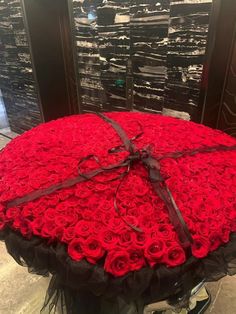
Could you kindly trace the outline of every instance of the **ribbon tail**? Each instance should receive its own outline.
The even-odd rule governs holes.
[[[155,181],[157,182],[152,182],[154,189],[158,195],[164,202],[168,210],[169,218],[177,233],[179,237],[179,239],[181,243],[184,248],[189,248],[192,242],[192,238],[187,226],[179,209],[169,189],[165,183],[166,182],[161,182]]]
[[[76,177],[68,179],[62,182],[49,187],[48,188],[36,190],[22,197],[17,198],[7,202],[6,207],[6,209],[23,204],[24,203],[33,201],[43,196],[46,196],[51,194],[59,190],[60,190],[71,187],[79,183],[89,180],[94,177],[104,172],[104,170],[102,169],[98,169],[96,170],[89,172],[91,173],[82,174]]]
[[[127,167],[128,165],[126,161],[119,162],[121,163],[111,165],[107,167],[102,167],[87,173],[81,173],[79,169],[79,175],[73,178],[70,178],[64,181],[54,185],[50,186],[47,188],[33,191],[26,195],[9,201],[5,204],[6,209],[20,205],[24,203],[30,202],[35,200],[43,196],[46,196],[63,189],[71,187],[79,183],[81,183],[92,179],[98,175],[103,173],[106,172],[113,171],[114,169],[118,169],[123,167]],[[124,175],[120,173],[120,175],[108,181],[113,181],[118,179]]]
[[[231,146],[219,145],[217,146],[208,147],[204,147],[193,149],[180,151],[169,153],[167,153],[162,156],[158,158],[158,162],[159,161],[166,158],[170,158],[177,159],[183,157],[189,156],[193,156],[197,154],[212,153],[216,152],[220,152],[235,151],[236,149],[236,145]]]
[[[130,170],[130,164],[128,164],[128,168],[127,169],[122,175],[123,176],[121,181],[119,183],[116,189],[114,200],[114,207],[116,211],[119,216],[123,221],[126,225],[127,225],[132,229],[137,232],[143,233],[142,232],[144,231],[138,227],[131,224],[121,215],[117,202],[117,195],[119,191],[119,190],[123,183],[126,176],[129,174]]]
[[[123,128],[121,128],[119,124],[115,121],[100,113],[96,113],[97,115],[112,126],[115,130],[121,139],[125,147],[125,149],[131,153],[133,153],[135,149],[135,147],[134,145],[128,137],[126,133]]]

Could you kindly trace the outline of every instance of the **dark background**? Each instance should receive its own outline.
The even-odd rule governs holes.
[[[136,110],[166,114],[188,119],[221,129],[236,136],[236,51],[235,36],[236,14],[236,0],[194,1],[154,0],[117,0],[104,3],[100,0],[85,1],[59,0],[55,1],[47,0],[0,0],[0,85],[11,129],[20,133],[44,121],[48,121],[68,114],[98,111],[125,110]]]

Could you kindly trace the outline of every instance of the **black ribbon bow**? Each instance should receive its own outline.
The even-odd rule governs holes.
[[[116,131],[120,137],[123,143],[125,148],[130,154],[126,161],[129,170],[134,163],[141,162],[145,167],[148,171],[148,177],[155,191],[158,195],[164,202],[168,210],[169,218],[175,229],[178,235],[182,245],[186,248],[190,246],[192,241],[192,238],[180,211],[176,204],[168,187],[165,182],[165,180],[161,174],[160,169],[160,162],[151,155],[151,151],[148,147],[141,150],[138,150],[131,140],[130,140],[125,132],[116,122],[102,114],[98,114],[102,119],[111,124],[111,125]],[[118,212],[117,206],[115,201],[115,207]],[[142,231],[136,228],[135,231]]]
[[[119,163],[110,165],[106,167],[101,166],[98,158],[94,155],[90,155],[80,160],[79,165],[80,165],[85,161],[92,158],[98,163],[99,167],[98,169],[85,173],[79,171],[79,175],[76,177],[68,179],[60,183],[51,186],[47,188],[34,191],[24,196],[5,202],[5,209],[7,209],[28,202],[35,200],[43,196],[49,195],[58,190],[70,187],[82,182],[92,179],[99,174],[121,168],[126,168],[126,170],[116,177],[110,180],[115,180],[124,178],[129,172],[133,165],[139,163],[143,165],[147,170],[149,180],[158,196],[163,200],[167,208],[170,220],[176,231],[179,237],[180,242],[185,249],[189,248],[192,242],[192,238],[187,226],[177,205],[166,183],[166,179],[161,174],[160,160],[167,158],[173,158],[175,159],[186,156],[192,156],[198,153],[210,153],[218,151],[231,151],[236,150],[236,145],[232,146],[227,146],[221,145],[209,147],[205,147],[197,149],[187,150],[165,154],[157,158],[152,157],[150,146],[142,149],[137,149],[133,142],[133,141],[141,136],[142,132],[130,140],[122,127],[115,121],[100,113],[96,114],[112,126],[120,137],[123,144],[117,147],[110,149],[109,152],[115,152],[124,149],[129,152],[129,156]],[[129,223],[120,214],[119,209],[117,205],[116,198],[119,188],[122,182],[122,179],[117,188],[114,199],[114,206],[121,219],[133,229],[138,232],[143,232],[140,228]]]

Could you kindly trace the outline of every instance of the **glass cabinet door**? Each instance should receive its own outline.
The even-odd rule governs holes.
[[[75,28],[76,60],[81,112],[104,110],[136,110],[154,112],[176,112],[183,116],[183,112],[189,117],[199,111],[199,98],[204,61],[206,50],[210,14],[213,0],[128,0],[72,0],[72,9]]]
[[[101,1],[103,0],[91,1],[86,0],[84,1],[73,1],[73,8],[75,27],[75,35],[77,62],[77,67],[80,89],[80,93],[81,107],[82,111],[113,110],[125,110],[127,106],[126,101],[126,79],[127,63],[130,57],[130,26],[129,1]]]

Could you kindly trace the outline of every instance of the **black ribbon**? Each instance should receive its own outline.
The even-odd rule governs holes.
[[[111,125],[116,131],[120,137],[123,143],[125,148],[130,154],[127,160],[129,169],[134,163],[141,162],[145,167],[148,171],[148,177],[155,191],[158,195],[164,202],[168,210],[169,218],[175,229],[183,246],[187,248],[189,247],[192,241],[192,238],[190,233],[179,209],[176,204],[172,195],[168,187],[165,182],[165,180],[161,174],[160,169],[160,165],[159,161],[152,156],[150,147],[145,148],[141,150],[138,150],[131,140],[130,140],[125,132],[116,122],[102,114],[98,114],[103,120],[111,124]],[[116,197],[115,200],[115,209],[119,212],[116,202]]]
[[[143,133],[141,132],[130,140],[122,127],[115,121],[100,113],[96,114],[112,126],[120,137],[123,144],[109,150],[110,153],[120,151],[124,149],[129,152],[129,156],[117,164],[113,164],[106,167],[102,166],[97,156],[93,155],[89,155],[79,161],[79,166],[87,160],[92,159],[96,161],[100,168],[86,173],[82,173],[79,168],[79,174],[77,177],[71,178],[47,188],[34,191],[24,196],[6,202],[5,207],[6,211],[9,208],[28,202],[33,201],[43,196],[49,195],[58,190],[70,187],[82,182],[94,179],[98,175],[105,172],[113,171],[119,169],[126,168],[123,172],[116,177],[103,183],[120,179],[121,180],[117,188],[114,199],[114,206],[121,219],[134,230],[138,232],[143,232],[140,228],[132,225],[124,219],[120,213],[116,199],[117,194],[125,176],[129,174],[130,170],[134,164],[140,163],[147,169],[149,180],[158,196],[163,200],[167,208],[170,220],[178,235],[181,243],[184,248],[188,249],[192,242],[192,238],[187,226],[179,209],[166,183],[166,179],[161,175],[160,166],[160,160],[167,158],[173,158],[175,159],[186,156],[192,156],[199,153],[210,153],[218,151],[231,151],[236,150],[236,145],[232,146],[227,146],[221,145],[209,147],[205,147],[197,149],[187,150],[165,154],[156,158],[151,155],[151,146],[141,149],[137,149],[133,141],[140,137]]]

